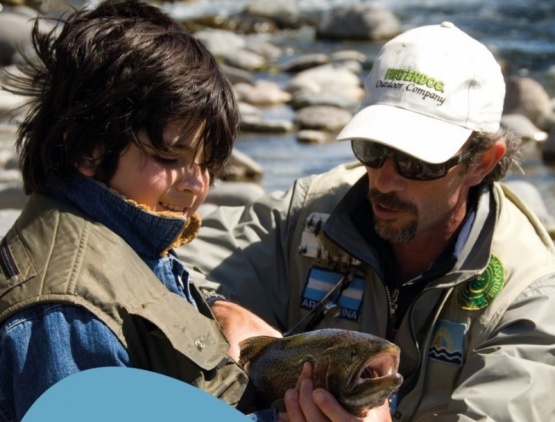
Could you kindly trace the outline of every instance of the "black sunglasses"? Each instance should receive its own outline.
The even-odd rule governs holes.
[[[472,153],[472,149],[450,159],[444,163],[434,164],[425,162],[398,151],[375,142],[359,139],[354,139],[351,142],[353,152],[356,158],[363,164],[368,167],[375,169],[382,167],[386,159],[390,157],[393,159],[396,170],[400,175],[408,179],[424,181],[432,180],[444,177],[447,173],[449,169],[471,157]]]

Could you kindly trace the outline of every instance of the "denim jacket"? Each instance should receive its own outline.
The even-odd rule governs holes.
[[[111,329],[85,308],[68,304],[52,303],[29,307],[11,317],[0,326],[0,421],[21,420],[27,410],[42,393],[56,382],[74,373],[91,368],[107,366],[135,366],[128,352]],[[161,254],[183,230],[185,220],[160,217],[140,209],[103,185],[77,174],[72,180],[70,188],[62,191],[56,189],[54,196],[81,211],[93,220],[106,226],[126,241],[152,270],[168,290],[188,300],[192,305],[196,305],[189,288],[189,273],[183,264],[172,254]],[[269,418],[253,414],[253,420],[274,420],[276,412],[270,412]]]

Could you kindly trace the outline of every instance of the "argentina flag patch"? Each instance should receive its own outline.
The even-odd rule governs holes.
[[[445,320],[439,320],[436,325],[431,346],[429,352],[429,358],[438,361],[457,366],[462,366],[463,362],[464,342],[465,335],[468,328],[467,324]]]
[[[333,288],[341,279],[345,274],[336,272],[319,267],[312,267],[302,294],[301,303],[301,308],[311,310],[319,303],[329,290]],[[365,282],[363,278],[359,277],[354,277],[348,285],[342,292],[338,291],[329,298],[330,301],[337,304],[340,309],[339,317],[345,319],[352,321],[358,321],[363,297]]]

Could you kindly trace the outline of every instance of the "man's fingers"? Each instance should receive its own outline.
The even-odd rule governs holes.
[[[319,411],[329,420],[334,421],[346,421],[353,422],[358,420],[356,418],[340,405],[330,393],[323,389],[320,388],[313,391],[313,398],[314,402],[318,407]]]
[[[296,386],[296,388],[299,392],[301,384],[304,379],[311,379],[312,377],[313,369],[312,371],[312,366],[310,362],[305,362],[302,367],[302,371],[299,377]]]
[[[290,422],[306,422],[303,412],[300,406],[299,399],[299,395],[298,391],[294,389],[289,389],[291,390],[286,391],[284,398],[285,405],[287,413],[287,420]]]
[[[301,383],[299,394],[299,399],[300,405],[307,420],[311,422],[329,422],[329,419],[322,412],[319,407],[315,402],[313,398],[313,383],[312,379],[304,379]]]

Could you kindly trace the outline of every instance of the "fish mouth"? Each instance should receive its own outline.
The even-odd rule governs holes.
[[[340,393],[340,401],[347,410],[354,415],[359,417],[363,417],[368,409],[382,405],[389,396],[400,387],[403,380],[402,375],[398,373],[400,351],[397,346],[386,347],[379,352],[357,366],[356,370],[354,370],[345,390]]]
[[[401,375],[398,373],[399,359],[398,353],[388,352],[384,352],[372,357],[363,364],[359,370],[356,377],[352,381],[352,389],[363,384],[378,382],[382,383],[385,382],[391,383],[392,387],[400,385],[403,379]]]

